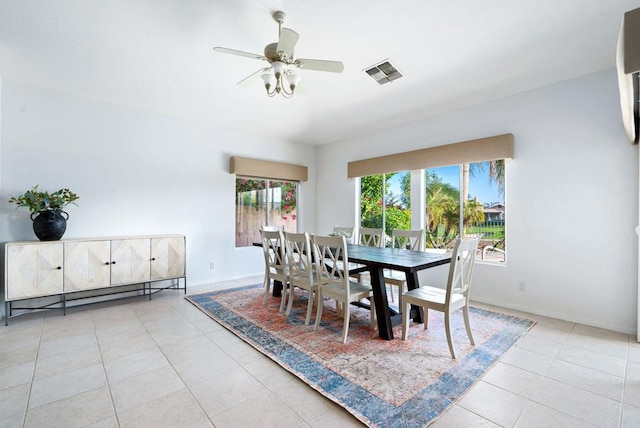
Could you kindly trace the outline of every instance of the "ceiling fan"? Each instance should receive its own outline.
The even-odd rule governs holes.
[[[271,97],[279,93],[287,98],[292,97],[300,78],[299,69],[312,70],[339,73],[344,70],[343,62],[326,60],[294,58],[293,52],[300,35],[291,29],[282,27],[286,14],[281,11],[277,11],[272,14],[273,19],[278,22],[279,30],[278,42],[268,44],[264,49],[263,55],[246,52],[222,47],[214,47],[213,51],[217,52],[247,57],[267,61],[270,66],[260,69],[237,84],[242,84],[260,74],[264,83],[267,93]]]

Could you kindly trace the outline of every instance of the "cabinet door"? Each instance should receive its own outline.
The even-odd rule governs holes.
[[[181,277],[185,275],[185,236],[179,236],[177,237],[160,237],[151,239],[151,279],[155,280]]]
[[[150,238],[141,238],[137,239],[133,239],[111,240],[111,285],[131,284],[148,282],[150,277]]]
[[[63,243],[39,243],[37,244],[19,244],[6,246],[6,292],[7,300],[14,300],[24,298],[63,293]]]
[[[64,292],[101,288],[110,286],[110,241],[106,240],[104,241],[70,242],[64,242]]]

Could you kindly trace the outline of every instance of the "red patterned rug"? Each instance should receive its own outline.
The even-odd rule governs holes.
[[[342,318],[337,315],[331,301],[325,300],[322,323],[317,331],[313,330],[314,311],[310,327],[303,324],[306,314],[306,292],[296,293],[292,311],[289,316],[279,313],[280,298],[271,297],[265,307],[262,303],[262,286],[257,285],[190,296],[185,297],[209,316],[321,393],[344,407],[358,419],[370,426],[423,427],[436,418],[451,405],[489,369],[534,323],[525,319],[474,308],[470,310],[470,320],[476,346],[470,345],[465,329],[461,311],[452,317],[452,333],[457,359],[451,359],[445,335],[442,314],[432,311],[429,315],[429,329],[425,331],[422,324],[412,324],[408,341],[401,340],[401,326],[394,327],[394,340],[382,340],[370,326],[369,310],[353,307],[347,344],[341,342]]]

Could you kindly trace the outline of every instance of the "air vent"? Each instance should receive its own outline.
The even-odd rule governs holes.
[[[403,77],[403,76],[396,67],[391,64],[387,59],[385,61],[364,70],[365,72],[381,85],[388,83]]]

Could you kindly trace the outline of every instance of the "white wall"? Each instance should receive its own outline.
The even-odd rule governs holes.
[[[71,238],[168,233],[186,234],[187,238],[187,283],[193,285],[261,274],[264,264],[260,248],[234,249],[235,176],[229,173],[229,157],[234,155],[308,165],[310,181],[302,184],[299,217],[301,229],[315,224],[315,147],[251,137],[195,122],[78,98],[26,86],[4,79],[2,83],[2,107],[0,195],[0,241],[35,240],[27,209],[8,204],[7,200],[39,183],[41,189],[54,191],[66,186],[79,194],[78,206],[69,206],[67,210],[70,217],[64,238]],[[215,270],[209,270],[209,261],[215,261]]]
[[[637,237],[634,231],[638,221],[638,148],[626,142],[622,126],[615,69],[428,118],[364,137],[321,147],[318,154],[317,225],[318,230],[329,230],[335,223],[354,224],[357,213],[352,200],[355,190],[355,180],[346,179],[348,161],[513,132],[515,139],[515,156],[507,165],[506,185],[508,261],[506,267],[479,264],[476,268],[471,298],[480,301],[628,333],[635,333],[637,312]],[[440,272],[423,274],[420,279],[443,279],[443,268]],[[518,292],[518,281],[525,281],[526,292]]]

